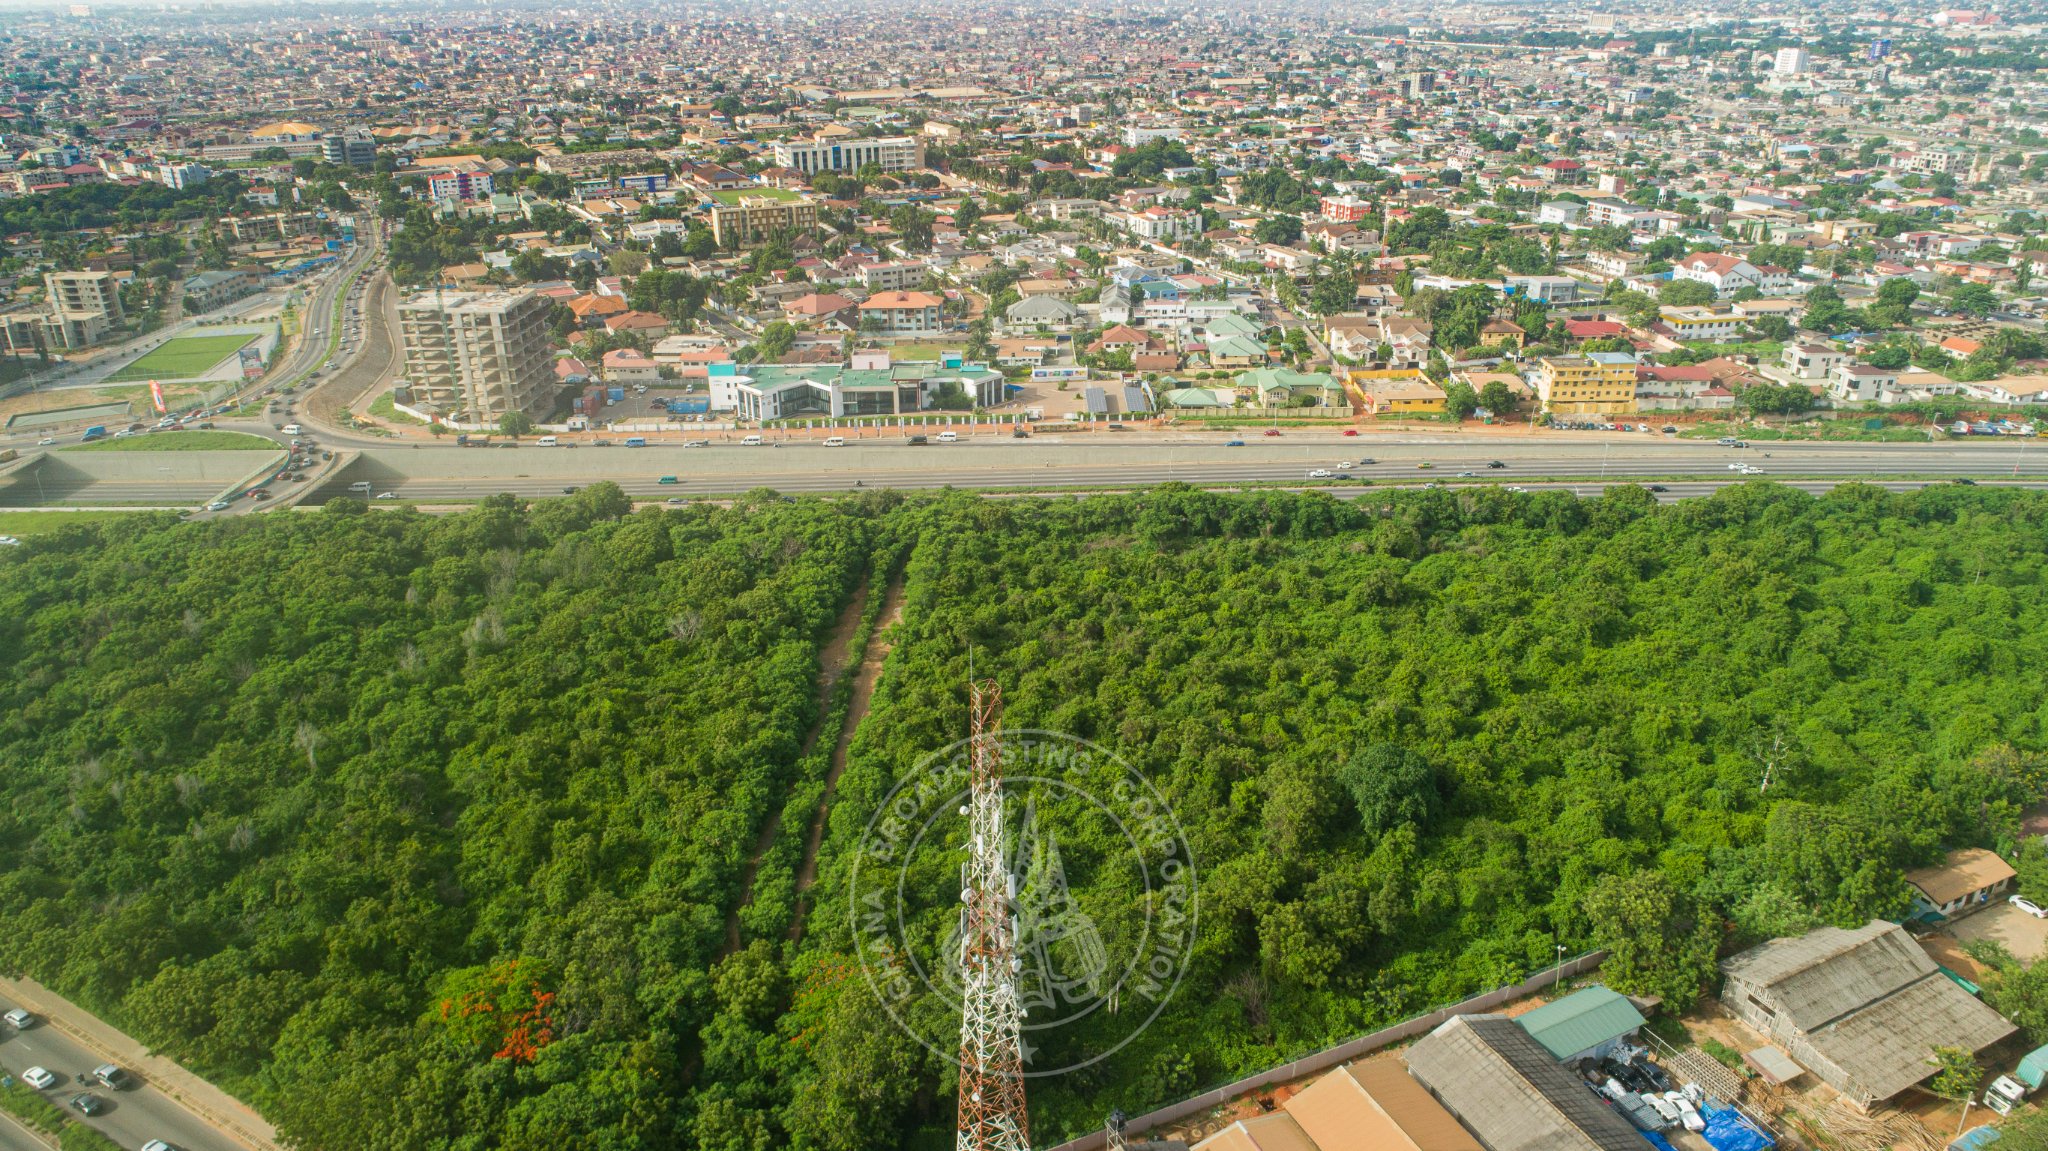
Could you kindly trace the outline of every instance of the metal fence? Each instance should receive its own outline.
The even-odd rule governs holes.
[[[1192,1117],[1245,1094],[1322,1072],[1402,1041],[1423,1035],[1455,1016],[1484,1013],[1557,982],[1597,968],[1608,955],[1606,951],[1593,951],[1577,956],[1514,985],[1497,988],[1214,1089],[1190,1099],[1163,1107],[1129,1120],[1125,1129],[1134,1135]],[[1047,1151],[1097,1151],[1107,1145],[1106,1131],[1097,1130],[1052,1147]]]

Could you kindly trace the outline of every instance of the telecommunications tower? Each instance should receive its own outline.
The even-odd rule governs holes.
[[[1001,706],[1000,686],[992,680],[970,683],[970,774],[968,859],[963,868],[959,963],[963,996],[956,1151],[1030,1151],[1024,1088],[1014,902],[1014,880],[1005,860],[1001,757],[997,731]]]

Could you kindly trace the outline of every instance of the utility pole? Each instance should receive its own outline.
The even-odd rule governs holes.
[[[970,821],[969,858],[964,866],[959,959],[963,991],[956,1151],[1030,1151],[1022,1062],[1021,1022],[1023,1014],[1018,992],[1013,878],[1004,859],[1002,769],[997,733],[1001,707],[1000,685],[991,680],[970,684]]]

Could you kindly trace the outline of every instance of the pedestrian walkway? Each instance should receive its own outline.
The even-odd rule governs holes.
[[[273,1126],[245,1104],[166,1057],[152,1053],[148,1048],[33,980],[0,978],[0,993],[40,1017],[107,1060],[133,1072],[219,1130],[254,1151],[282,1151]]]

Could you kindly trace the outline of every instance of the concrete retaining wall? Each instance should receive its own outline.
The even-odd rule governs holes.
[[[1128,1121],[1127,1132],[1134,1136],[1193,1117],[1229,1101],[1258,1090],[1321,1073],[1394,1044],[1426,1034],[1453,1016],[1484,1013],[1547,987],[1560,978],[1575,976],[1597,968],[1608,954],[1598,950],[1567,960],[1560,968],[1548,968],[1519,984],[1490,991],[1218,1088],[1191,1099],[1164,1107]],[[1049,1151],[1095,1151],[1106,1146],[1106,1132],[1098,1130],[1053,1147]]]
[[[49,454],[46,475],[62,473],[91,482],[136,483],[160,480],[177,483],[213,482],[224,486],[266,465],[274,467],[285,459],[283,451],[241,450],[199,450],[191,451],[70,451]]]

